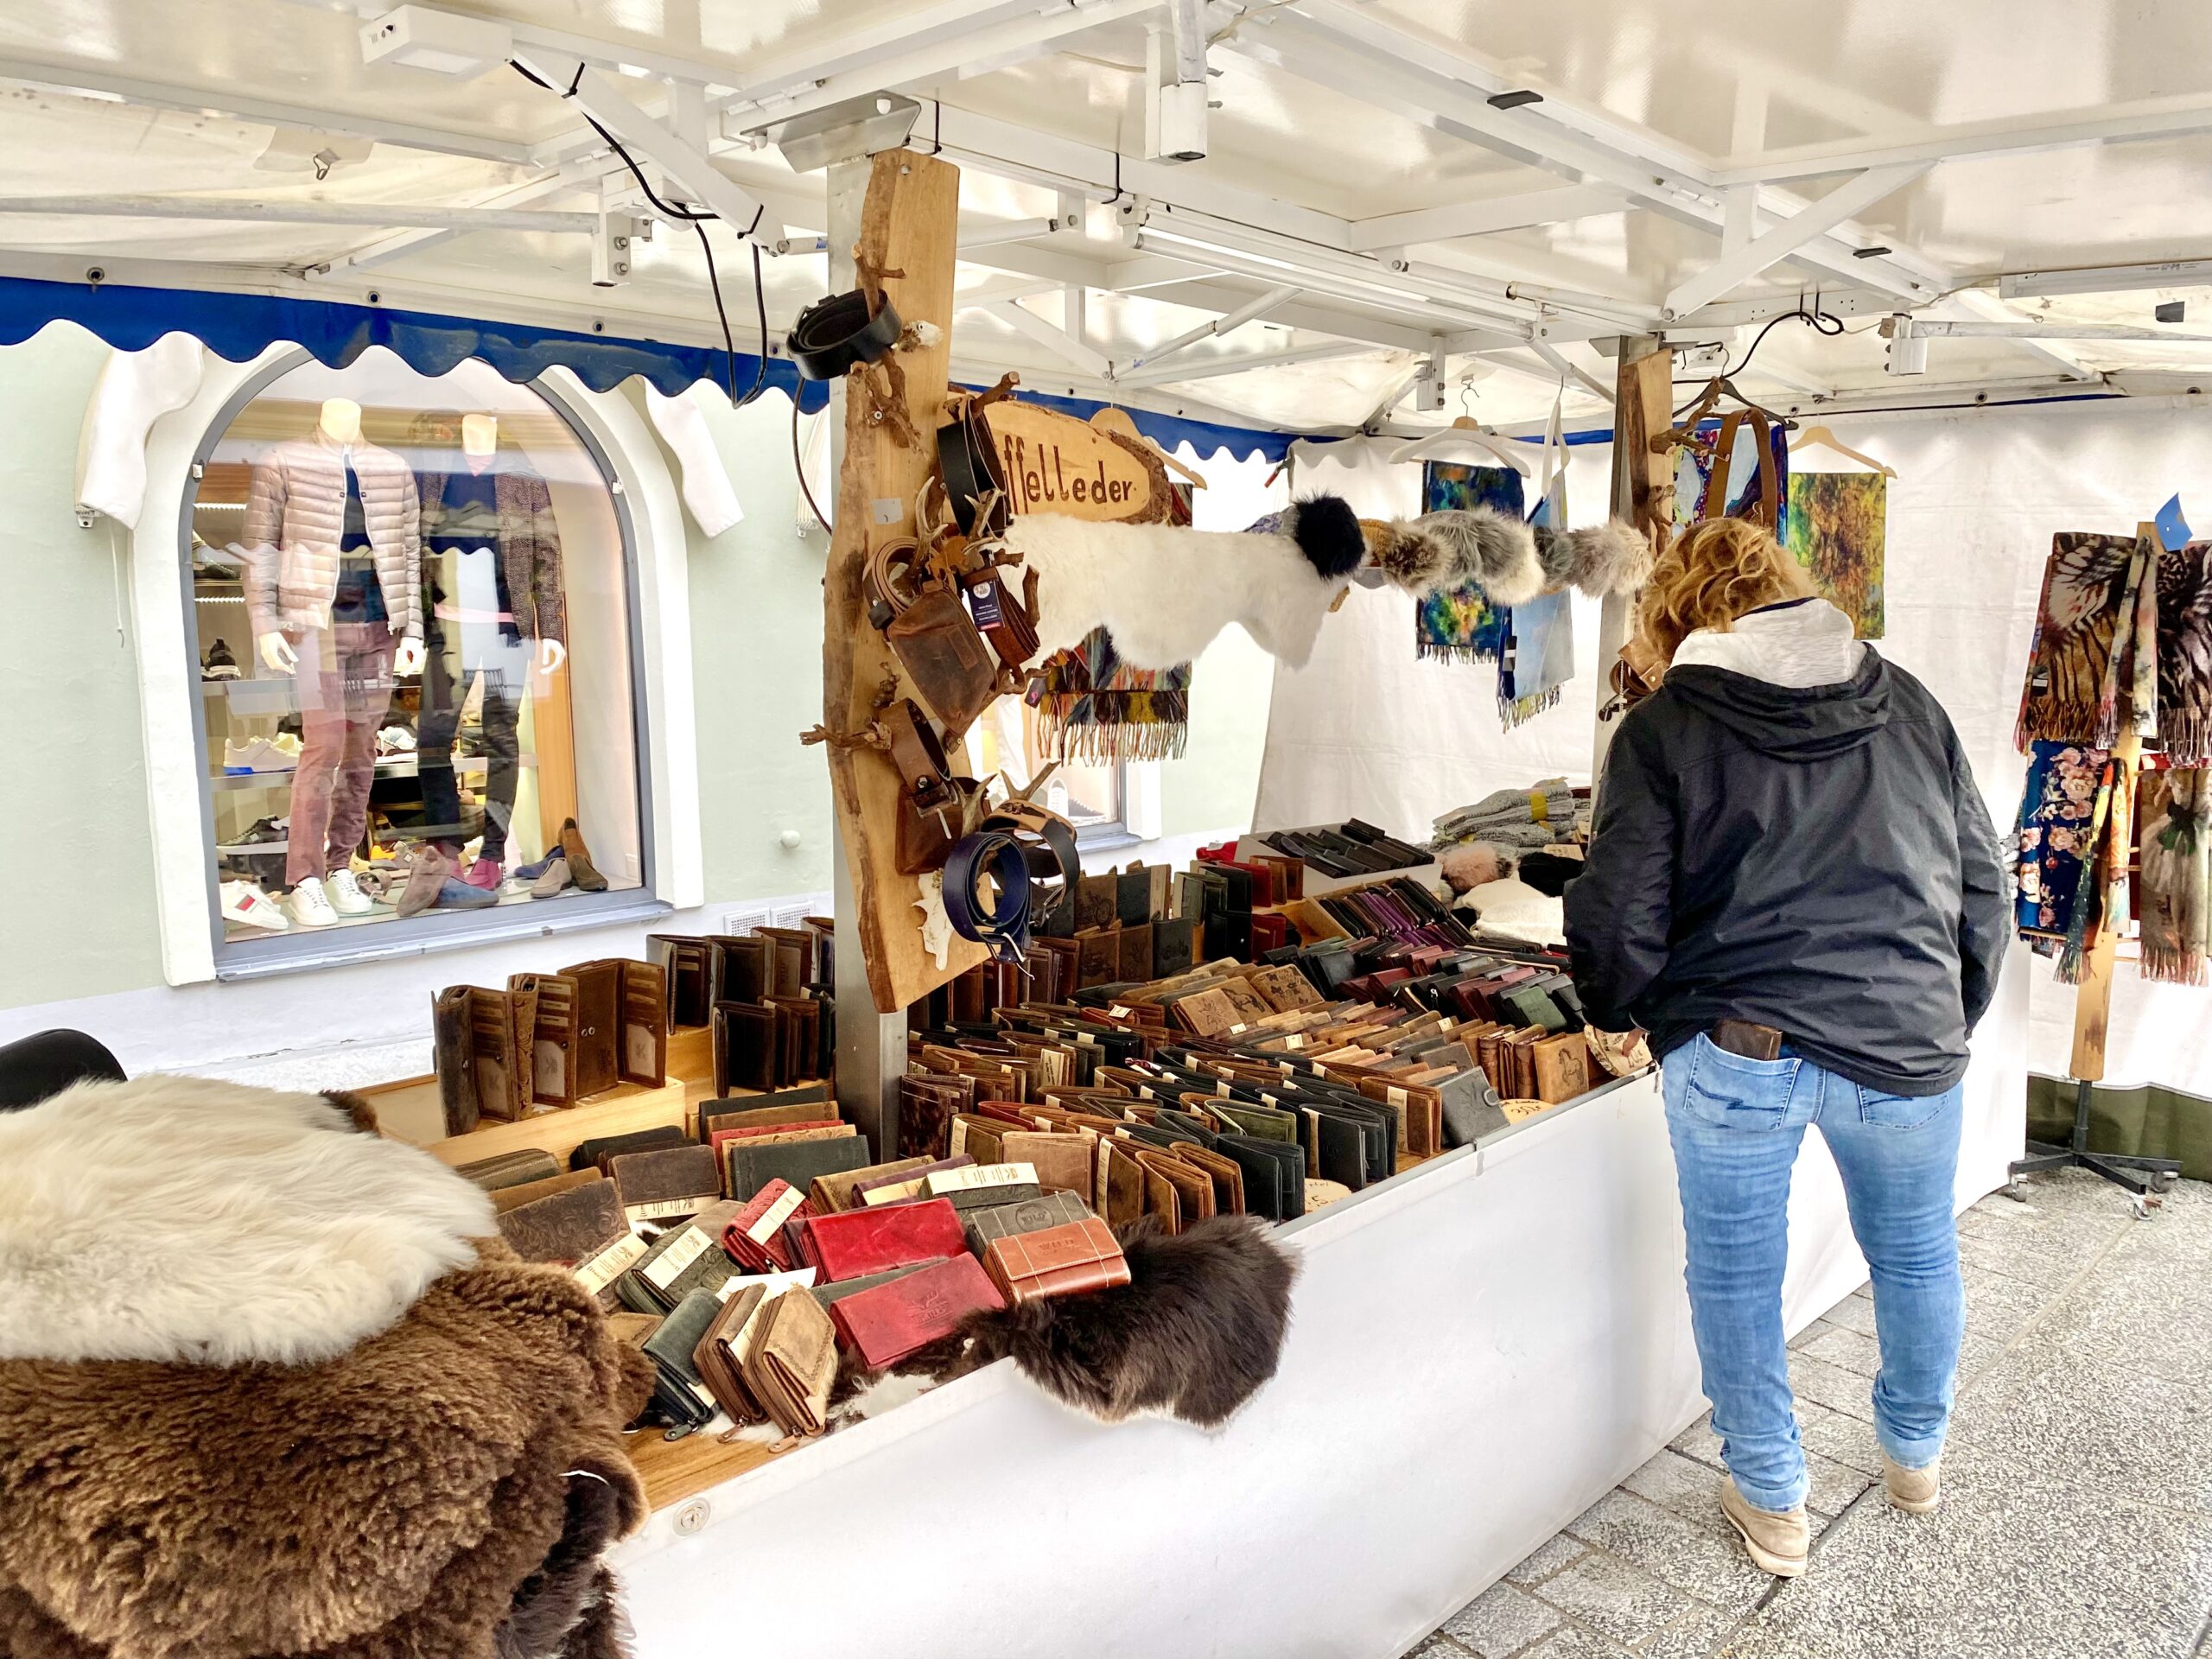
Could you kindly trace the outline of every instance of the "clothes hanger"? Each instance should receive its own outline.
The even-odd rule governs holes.
[[[1744,410],[1786,431],[1797,430],[1798,423],[1792,418],[1763,406],[1743,394],[1728,377],[1719,376],[1710,381],[1688,406],[1687,418],[1649,440],[1650,452],[1659,454],[1700,440],[1699,429],[1724,396],[1732,399]]]
[[[1447,428],[1427,437],[1402,445],[1389,457],[1392,463],[1440,458],[1444,454],[1455,448],[1470,448],[1514,469],[1525,479],[1535,475],[1535,464],[1527,458],[1526,446],[1512,443],[1484,430],[1470,413],[1463,413]],[[1465,409],[1467,394],[1463,387],[1462,403]]]
[[[1842,443],[1826,424],[1816,424],[1801,429],[1791,447],[1793,451],[1813,446],[1824,447],[1891,480],[1897,480],[1900,475],[1895,468]]]
[[[1180,475],[1197,489],[1208,487],[1205,477],[1159,444],[1143,435],[1126,411],[1118,408],[1106,407],[1096,410],[1089,421],[1094,428],[1146,444],[1159,456],[1168,469]]]

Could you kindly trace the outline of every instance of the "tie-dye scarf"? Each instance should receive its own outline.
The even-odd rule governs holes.
[[[1507,610],[1492,603],[1478,583],[1470,582],[1457,588],[1441,589],[1420,600],[1415,610],[1416,650],[1421,658],[1461,662],[1497,661],[1502,657],[1508,638]],[[1518,518],[1526,517],[1522,476],[1513,468],[1431,461],[1424,467],[1423,512],[1487,506]]]
[[[1722,491],[1715,489],[1717,429],[1708,442],[1686,444],[1678,452],[1675,498],[1676,524],[1686,524],[1713,518],[1756,518],[1761,503],[1762,485],[1754,429],[1747,424],[1739,427]],[[1787,545],[1790,521],[1787,430],[1777,423],[1770,429],[1769,441],[1777,483],[1777,539]]]
[[[2016,836],[2015,921],[2022,938],[2054,950],[2068,936],[2086,853],[2090,849],[2096,797],[2108,756],[2103,749],[2042,741],[2033,743]]]
[[[2015,740],[2023,750],[2037,739],[2109,747],[2116,741],[2125,721],[2140,721],[2155,709],[2156,583],[2145,580],[2150,566],[2150,543],[2135,537],[2063,531],[2056,536],[2046,568]]]

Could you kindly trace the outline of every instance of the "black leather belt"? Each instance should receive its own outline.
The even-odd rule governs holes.
[[[942,876],[942,892],[947,917],[954,931],[963,938],[987,945],[998,959],[1017,963],[1024,959],[1030,938],[1030,895],[1027,854],[1014,835],[988,830],[960,839],[949,855]],[[983,911],[977,890],[978,879],[986,873],[994,879],[999,890],[995,910]]]
[[[803,311],[787,336],[786,348],[801,377],[811,380],[833,380],[856,365],[876,361],[893,349],[904,326],[887,296],[871,315],[866,293],[856,289],[823,299]]]
[[[1058,879],[1070,894],[1082,874],[1075,831],[1068,820],[1058,813],[1025,801],[1014,800],[989,813],[980,826],[984,832],[1032,838],[1041,844],[1025,847],[1030,874],[1035,880]]]

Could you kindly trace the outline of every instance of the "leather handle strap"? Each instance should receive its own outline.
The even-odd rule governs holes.
[[[894,348],[904,326],[887,296],[872,310],[867,293],[855,289],[819,301],[801,313],[787,337],[786,348],[801,377],[812,380],[835,380],[856,365],[874,362]]]
[[[961,838],[949,854],[942,877],[942,893],[948,920],[959,936],[986,945],[1001,960],[1020,963],[1028,948],[1031,901],[1027,855],[1017,838],[1003,832],[986,830]],[[997,887],[996,906],[986,910],[978,891],[980,878],[988,874]]]
[[[912,699],[904,699],[885,710],[880,722],[886,732],[892,761],[899,772],[902,783],[918,808],[931,811],[946,804],[951,798],[950,766],[941,738]]]

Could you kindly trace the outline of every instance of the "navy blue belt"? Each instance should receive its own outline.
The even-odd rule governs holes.
[[[954,931],[962,937],[986,945],[1000,960],[1018,963],[1025,958],[1030,934],[1030,897],[1028,854],[1015,836],[996,830],[986,830],[963,837],[952,847],[943,872],[942,890],[947,917]],[[977,889],[981,877],[991,875],[998,889],[995,908],[985,910]]]

